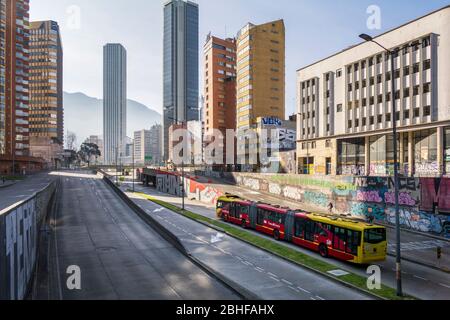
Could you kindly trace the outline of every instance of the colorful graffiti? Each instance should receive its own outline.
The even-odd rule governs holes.
[[[380,196],[378,191],[357,191],[356,199],[357,201],[368,202],[380,203],[384,200]]]
[[[416,230],[424,232],[431,232],[440,234],[443,230],[443,225],[446,219],[439,216],[431,213],[421,212],[415,209],[407,208],[400,208],[400,224],[405,227]],[[390,223],[395,224],[396,217],[395,212],[395,208],[389,207],[386,210],[386,221]]]
[[[304,193],[303,200],[304,202],[312,204],[320,207],[324,207],[326,208],[330,202],[328,197],[325,194],[321,193],[313,192],[309,191],[305,191]]]
[[[300,202],[302,199],[302,194],[299,188],[288,186],[287,186],[283,188],[283,194],[285,198],[298,201]]]
[[[379,205],[361,202],[354,202],[350,204],[350,213],[352,216],[359,217],[366,219],[369,217],[373,217],[376,221],[385,221],[385,209],[383,206]]]

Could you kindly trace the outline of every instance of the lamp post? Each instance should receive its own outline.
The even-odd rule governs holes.
[[[400,227],[399,197],[399,168],[397,152],[397,116],[396,109],[395,86],[395,78],[394,74],[395,64],[395,55],[397,51],[388,49],[383,46],[377,42],[369,35],[365,34],[361,34],[359,37],[364,40],[368,42],[372,42],[376,44],[382,48],[390,55],[391,65],[391,69],[392,113],[392,122],[393,120],[392,129],[393,138],[394,160],[394,178],[395,200],[396,231],[396,272],[397,292],[397,296],[403,296],[402,288],[401,267],[401,254]]]
[[[184,153],[185,151],[183,147],[182,165],[182,181],[181,185],[182,197],[182,210],[185,211],[185,181],[184,162]],[[171,120],[175,122],[177,124],[181,124],[184,128],[184,124],[187,122],[177,120],[177,119],[169,117],[169,120]],[[171,143],[171,141],[168,142]]]

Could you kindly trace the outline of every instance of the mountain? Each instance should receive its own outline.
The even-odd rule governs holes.
[[[91,135],[103,135],[103,100],[91,97],[81,93],[70,93],[64,92],[64,126],[65,132],[70,131],[75,133],[77,137],[77,144],[80,145],[85,139]],[[127,100],[127,135],[132,138],[135,130],[149,129],[153,124],[160,124],[162,120],[161,115],[157,112],[138,102],[131,100]]]

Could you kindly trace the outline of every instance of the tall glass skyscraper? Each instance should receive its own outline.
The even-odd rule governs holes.
[[[127,118],[127,80],[126,49],[120,44],[108,44],[104,46],[104,60],[103,81],[104,85],[103,94],[103,120],[104,142],[104,161],[106,165],[117,164],[125,153],[126,124]]]
[[[171,0],[164,5],[164,84],[164,99],[163,104],[164,112],[163,121],[164,125],[163,136],[163,144],[164,158],[168,159],[169,137],[169,129],[172,124],[195,120],[199,120],[198,100],[199,94],[199,13],[198,5],[190,1],[178,0]]]

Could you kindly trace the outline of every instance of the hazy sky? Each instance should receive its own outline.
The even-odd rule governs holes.
[[[286,26],[286,112],[291,115],[295,110],[295,88],[296,70],[308,64],[359,42],[358,35],[363,32],[375,35],[449,4],[450,0],[273,0],[198,0],[200,8],[200,44],[202,48],[208,31],[220,37],[235,36],[238,30],[248,22],[258,24],[277,19],[284,18]],[[31,20],[53,19],[59,22],[61,28],[64,51],[64,90],[70,92],[81,92],[97,98],[102,98],[102,46],[108,42],[120,42],[126,47],[128,55],[128,97],[142,103],[162,113],[162,62],[163,0],[31,0]],[[381,8],[381,30],[368,30],[367,23],[369,16],[366,9],[373,4]]]

